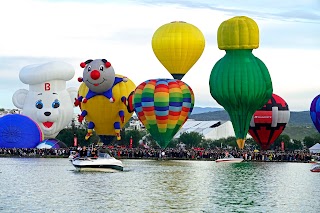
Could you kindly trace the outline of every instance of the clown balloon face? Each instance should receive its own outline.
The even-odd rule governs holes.
[[[108,90],[112,87],[115,80],[115,72],[111,64],[104,59],[98,59],[94,60],[87,60],[87,61],[83,63],[82,62],[80,66],[84,68],[83,73],[83,81],[90,90],[96,93],[103,93],[103,92]]]

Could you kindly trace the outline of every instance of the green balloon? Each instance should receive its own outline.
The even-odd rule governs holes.
[[[271,78],[267,68],[263,62],[252,54],[252,50],[242,49],[237,50],[226,50],[225,56],[218,61],[214,66],[211,73],[209,82],[211,95],[229,114],[235,133],[237,139],[245,139],[248,131],[251,119],[256,110],[260,109],[271,97],[273,91]]]

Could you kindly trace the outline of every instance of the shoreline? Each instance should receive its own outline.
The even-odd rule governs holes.
[[[180,158],[167,158],[169,157],[163,158],[158,158],[154,157],[146,158],[132,158],[120,157],[122,158],[115,157],[116,159],[121,160],[149,160],[168,161],[174,160],[197,161],[215,161],[215,159],[200,158],[196,159]],[[63,158],[68,159],[69,156],[56,156],[52,155],[40,156],[29,156],[9,155],[0,155],[0,158]],[[242,162],[260,162],[279,163],[307,163],[314,164],[318,162],[312,161],[298,161],[280,160],[276,160],[272,161],[268,160],[267,161],[259,160],[245,160]]]

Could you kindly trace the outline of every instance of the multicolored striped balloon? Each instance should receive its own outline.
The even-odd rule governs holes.
[[[47,139],[46,139],[42,141],[38,144],[36,148],[41,149],[54,149],[67,148],[66,144],[59,140],[55,138],[49,138]]]
[[[314,125],[320,134],[320,95],[318,95],[312,100],[310,108],[310,114],[312,121]]]
[[[135,90],[133,101],[135,111],[138,117],[152,136],[157,142],[161,148],[165,148],[171,140],[188,118],[192,111],[194,104],[194,95],[192,89],[187,84],[180,80],[172,79],[150,79],[140,84]]]

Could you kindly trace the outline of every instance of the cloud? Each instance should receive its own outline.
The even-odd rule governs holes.
[[[307,110],[311,96],[315,95],[318,88],[317,78],[309,77],[315,74],[320,66],[317,58],[320,50],[319,5],[316,1],[307,0],[303,1],[288,0],[280,1],[251,1],[247,3],[238,0],[208,1],[203,0],[195,1],[148,1],[105,1],[101,0],[87,1],[74,0],[66,1],[58,1],[15,0],[6,2],[6,9],[0,13],[0,20],[7,20],[2,23],[2,29],[6,30],[1,34],[0,45],[0,72],[2,76],[0,87],[0,93],[5,95],[0,105],[7,104],[11,105],[11,97],[15,90],[28,87],[18,79],[20,69],[24,66],[35,63],[42,63],[54,60],[66,61],[76,68],[76,77],[67,83],[71,86],[78,86],[77,78],[83,72],[78,63],[87,59],[105,58],[111,61],[117,73],[129,76],[137,85],[145,80],[153,78],[172,78],[157,59],[152,51],[151,42],[152,36],[156,29],[162,25],[172,21],[182,20],[194,24],[202,31],[206,39],[206,46],[203,54],[199,60],[183,79],[187,83],[193,88],[196,96],[196,106],[218,106],[211,96],[209,91],[208,80],[212,67],[225,53],[217,48],[216,34],[220,23],[225,20],[237,15],[246,15],[253,18],[258,23],[260,31],[260,47],[252,52],[268,66],[274,83],[274,91],[284,95],[293,110]],[[283,81],[284,76],[289,76],[287,80]]]
[[[114,52],[120,50],[125,52],[123,44],[127,44],[127,48],[144,44],[149,45],[154,31],[163,24],[176,20],[184,20],[197,26],[204,34],[209,45],[216,45],[216,31],[222,21],[235,15],[243,14],[243,8],[248,16],[258,17],[257,21],[261,29],[261,42],[268,46],[274,43],[278,46],[292,46],[290,42],[283,42],[291,39],[296,45],[300,45],[306,48],[320,47],[319,41],[320,31],[317,25],[313,27],[306,23],[285,22],[270,16],[277,12],[265,12],[254,9],[261,4],[249,4],[225,2],[223,6],[217,3],[210,3],[210,1],[200,1],[196,3],[189,1],[179,1],[179,5],[172,3],[175,1],[166,1],[160,5],[160,1],[133,1],[128,4],[112,2],[96,1],[92,3],[88,1],[71,1],[67,2],[57,1],[38,1],[26,0],[24,1],[7,1],[5,10],[0,13],[1,20],[8,20],[2,24],[2,28],[7,30],[2,34],[0,42],[0,56],[14,56],[18,55],[36,57],[53,57],[58,55],[64,57],[84,57],[88,53]],[[301,33],[305,39],[301,40]],[[288,17],[293,15],[288,13]],[[14,15],[19,13],[19,17]],[[16,7],[17,3],[21,6]],[[140,4],[132,4],[136,2]]]
[[[250,3],[247,3],[242,0],[226,0],[220,1],[200,0],[196,1],[188,0],[181,1],[171,0],[160,1],[154,0],[150,0],[138,1],[135,2],[144,2],[145,4],[160,5],[177,5],[190,8],[198,8],[215,10],[234,15],[234,14],[243,15],[250,15],[256,18],[268,18],[279,19],[289,21],[298,21],[305,22],[320,23],[319,19],[320,17],[320,11],[319,13],[320,6],[319,2],[315,0],[307,0],[303,1],[297,0],[284,0],[280,1],[276,0],[270,0],[250,1]]]

